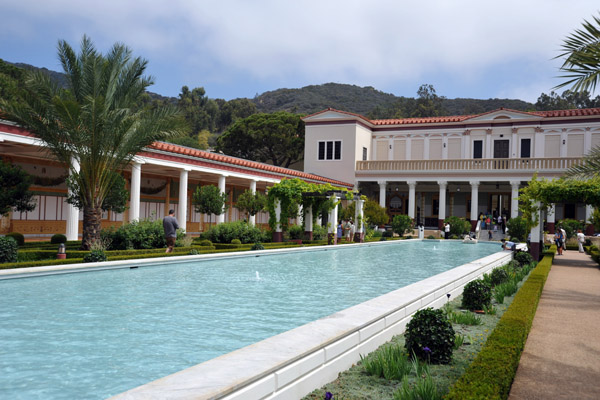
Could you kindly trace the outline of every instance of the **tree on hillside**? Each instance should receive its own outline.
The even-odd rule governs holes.
[[[249,116],[257,113],[257,109],[255,104],[247,98],[238,98],[225,102],[220,106],[217,124],[217,132],[224,132],[229,126],[238,120],[249,117]]]
[[[600,107],[600,95],[595,98],[591,99],[588,91],[576,92],[567,90],[560,95],[553,91],[548,95],[542,92],[535,105],[535,109],[539,111],[561,110],[579,108],[589,108]]]
[[[437,95],[433,85],[427,84],[422,84],[417,91],[418,98],[416,100],[416,106],[410,116],[413,117],[422,117],[420,118],[441,116],[446,114],[442,103],[445,98]]]
[[[36,205],[33,199],[33,193],[29,191],[32,180],[31,176],[19,167],[0,161],[0,182],[2,182],[2,190],[0,190],[0,217],[9,213],[13,208],[21,212],[34,210]]]
[[[0,99],[11,102],[15,101],[20,98],[23,85],[25,72],[24,70],[13,66],[0,59]]]
[[[289,167],[293,163],[302,159],[304,147],[304,123],[299,116],[285,112],[277,112],[272,114],[255,114],[236,122],[222,135],[217,140],[217,150],[229,155],[262,162],[269,162],[277,166]]]
[[[84,35],[78,55],[66,41],[58,41],[58,55],[68,82],[67,89],[61,88],[46,75],[39,72],[27,72],[23,101],[15,104],[1,99],[0,106],[7,117],[34,133],[43,142],[50,153],[68,167],[80,191],[83,210],[83,237],[82,248],[87,249],[99,239],[103,203],[118,178],[114,172],[124,169],[138,152],[151,143],[180,134],[179,113],[175,106],[164,106],[150,109],[139,107],[139,102],[147,87],[153,83],[152,79],[143,75],[148,62],[140,57],[133,58],[131,50],[122,44],[115,44],[105,56],[99,53],[89,38]]]
[[[593,22],[584,21],[582,29],[578,29],[564,40],[562,47],[563,52],[556,57],[558,58],[567,57],[560,69],[567,74],[560,77],[567,80],[555,88],[559,88],[572,85],[572,90],[576,92],[580,92],[589,90],[593,93],[600,78],[600,17],[593,17]]]
[[[205,89],[201,87],[190,90],[187,86],[183,86],[179,97],[178,104],[182,111],[186,120],[189,124],[191,129],[189,135],[193,137],[203,130],[207,130],[215,133],[217,117],[219,112],[219,107],[215,101],[207,97]]]

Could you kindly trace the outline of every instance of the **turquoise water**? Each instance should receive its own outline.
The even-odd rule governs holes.
[[[277,255],[175,264],[134,269],[111,270],[0,281],[0,399],[102,399],[301,325],[500,250],[499,245],[481,243],[477,245],[454,242],[412,241],[370,246],[361,246]]]

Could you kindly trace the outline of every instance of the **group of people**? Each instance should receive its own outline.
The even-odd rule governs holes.
[[[356,227],[351,219],[344,221],[340,220],[337,227],[337,239],[339,243],[344,236],[347,242],[353,240]]]
[[[497,230],[501,229],[503,233],[506,231],[506,218],[502,214],[492,215],[489,211],[486,215],[481,211],[478,218],[481,222],[481,230],[487,228],[488,231],[491,231],[492,229]]]
[[[562,255],[566,248],[566,243],[567,237],[566,232],[562,226],[559,226],[555,233],[554,238],[555,243],[557,247],[557,255]],[[584,253],[583,245],[585,242],[585,236],[580,228],[575,236],[577,237],[578,249],[580,253]]]

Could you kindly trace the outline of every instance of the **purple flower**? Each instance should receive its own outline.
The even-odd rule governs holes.
[[[431,353],[431,349],[428,347],[423,347],[423,351],[426,353]]]
[[[325,396],[325,400],[333,400],[333,394],[330,392],[326,392]]]

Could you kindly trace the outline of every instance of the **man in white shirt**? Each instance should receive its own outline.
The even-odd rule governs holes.
[[[585,241],[585,236],[582,232],[580,228],[577,232],[577,239],[580,253],[584,253],[583,245]]]

